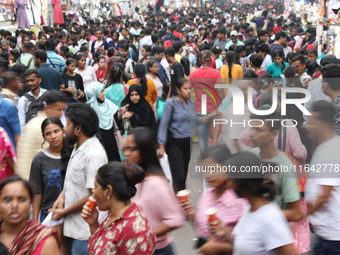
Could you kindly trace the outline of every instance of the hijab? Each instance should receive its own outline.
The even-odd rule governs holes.
[[[85,91],[87,102],[95,111],[96,112],[99,119],[99,127],[102,129],[106,130],[110,130],[113,126],[114,117],[113,117],[118,110],[118,107],[113,103],[109,100],[105,99],[102,101],[98,99],[99,94],[101,93],[104,85],[98,82],[93,82],[88,85],[88,86],[85,90]]]
[[[124,105],[129,104],[128,108],[127,109],[132,112],[134,113],[131,118],[130,121],[132,127],[134,128],[143,126],[148,127],[152,129],[154,129],[156,125],[155,122],[155,118],[154,113],[150,105],[146,100],[144,96],[143,90],[141,86],[137,84],[134,84],[129,87],[129,92],[125,98],[122,102],[121,106],[126,106]],[[137,92],[140,97],[140,99],[138,103],[134,104],[130,99],[131,93],[135,91],[136,92]]]

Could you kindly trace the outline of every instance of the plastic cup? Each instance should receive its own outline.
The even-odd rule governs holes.
[[[177,196],[181,202],[185,203],[189,201],[190,193],[191,193],[190,190],[182,190],[178,192],[177,195]]]
[[[216,224],[217,222],[216,214],[217,212],[216,208],[209,208],[206,212],[207,217],[208,215],[208,222],[211,224]]]
[[[92,197],[94,196],[90,196],[88,200],[89,206],[89,207],[92,211],[96,206],[96,200]],[[87,218],[83,218],[86,220],[87,220]]]

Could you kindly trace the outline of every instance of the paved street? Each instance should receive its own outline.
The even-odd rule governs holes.
[[[184,226],[177,230],[172,233],[174,240],[175,253],[182,255],[192,255],[196,254],[195,250],[193,249],[194,243],[193,239],[196,237],[195,233],[194,228],[191,223],[187,222]],[[201,195],[203,188],[203,183],[201,174],[195,172],[195,167],[199,161],[199,156],[200,156],[198,143],[194,143],[192,147],[191,160],[189,168],[189,172],[187,182],[187,187],[191,192],[191,198],[195,204]]]

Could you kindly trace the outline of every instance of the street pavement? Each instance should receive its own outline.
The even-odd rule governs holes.
[[[175,254],[180,255],[195,255],[196,253],[195,249],[193,248],[195,243],[193,239],[196,237],[193,225],[188,221],[187,221],[184,226],[172,232],[171,235],[174,241],[173,243],[175,252]],[[191,160],[189,166],[189,170],[187,180],[187,187],[191,192],[191,199],[196,206],[198,200],[202,193],[203,189],[203,181],[201,173],[195,173],[195,166],[199,164],[199,159],[200,155],[198,143],[193,143],[191,154]]]

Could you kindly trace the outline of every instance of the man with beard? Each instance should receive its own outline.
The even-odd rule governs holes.
[[[119,50],[120,56],[124,59],[125,63],[125,72],[132,75],[132,77],[135,77],[134,70],[134,66],[135,66],[133,61],[131,57],[130,59],[128,56],[129,52],[129,47],[128,42],[123,41],[125,42],[123,43],[121,43],[120,46]]]
[[[31,164],[34,157],[37,153],[41,151],[44,140],[41,134],[41,125],[44,120],[49,117],[54,117],[61,118],[67,105],[66,104],[63,96],[60,92],[56,91],[50,91],[52,92],[47,92],[42,96],[41,101],[46,105],[42,111],[38,112],[36,116],[32,119],[23,127],[21,136],[19,139],[17,146],[17,168],[16,173],[25,179],[28,180],[30,172]]]
[[[190,39],[197,34],[198,34],[197,25],[195,23],[191,23],[190,26],[190,32],[188,34],[190,38]]]
[[[45,89],[50,90],[59,90],[64,83],[63,79],[59,71],[46,63],[47,59],[47,54],[45,51],[41,50],[37,50],[33,53],[35,65],[39,68],[37,69],[42,79],[40,86]]]
[[[90,105],[81,103],[74,103],[68,107],[66,112],[67,120],[67,124],[65,129],[66,135],[66,140],[69,144],[74,146],[67,168],[64,184],[64,188],[57,200],[54,204],[52,209],[53,215],[52,219],[57,220],[64,218],[64,228],[63,233],[68,239],[70,254],[89,254],[87,249],[90,232],[88,225],[81,216],[81,211],[91,194],[91,189],[93,189],[96,174],[99,168],[108,162],[108,159],[105,150],[95,134],[99,131],[99,120],[96,113]],[[100,218],[105,215],[100,213]]]

